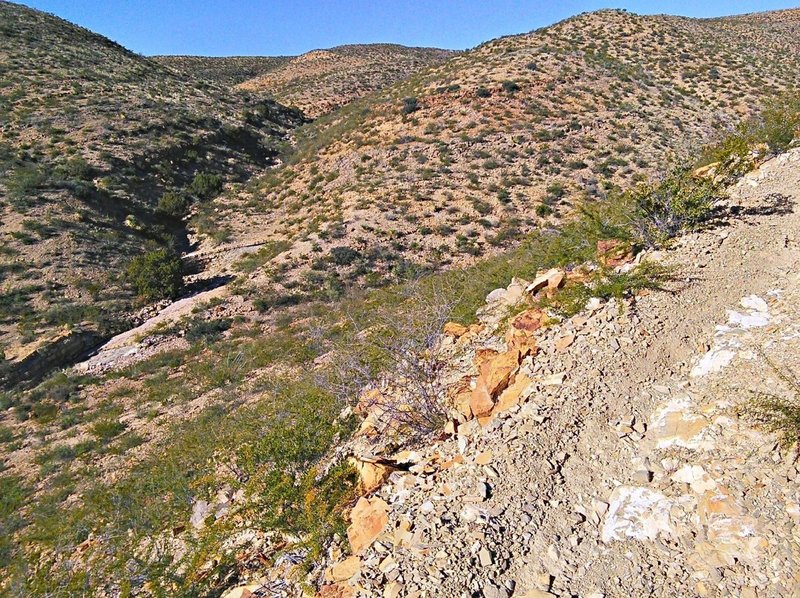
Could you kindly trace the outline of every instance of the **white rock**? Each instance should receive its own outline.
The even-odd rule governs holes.
[[[716,482],[709,476],[701,466],[686,464],[675,472],[670,478],[674,481],[689,484],[692,490],[698,494],[702,494],[707,491],[715,489],[717,486]]]
[[[670,520],[670,511],[673,503],[662,493],[647,488],[626,486],[619,486],[613,491],[609,501],[610,505],[601,532],[601,538],[603,542],[620,541],[630,538],[638,540],[653,540],[660,534],[675,535]]]

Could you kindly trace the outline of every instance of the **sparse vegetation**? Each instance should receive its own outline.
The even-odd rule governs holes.
[[[157,300],[177,297],[183,288],[183,265],[181,259],[174,251],[167,249],[157,249],[135,258],[129,264],[127,271],[127,276],[139,295],[148,300]]]

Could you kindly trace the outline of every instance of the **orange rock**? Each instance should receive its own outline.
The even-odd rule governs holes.
[[[634,257],[630,244],[618,239],[597,240],[597,255],[599,263],[605,267],[616,267],[624,264],[633,261]]]
[[[345,581],[350,579],[360,572],[361,566],[361,561],[359,557],[355,556],[351,556],[339,562],[330,567],[325,573],[325,577],[326,581],[337,582]]]
[[[506,343],[509,350],[516,349],[520,351],[522,357],[532,354],[536,354],[538,351],[538,347],[531,333],[511,327],[506,332],[505,337]]]
[[[485,415],[491,412],[494,406],[494,401],[482,375],[478,380],[475,389],[471,392],[469,405],[471,414],[477,416]]]
[[[359,555],[370,546],[378,537],[388,523],[388,504],[380,498],[367,499],[361,496],[350,514],[351,524],[347,530],[347,534],[353,554]]]
[[[462,455],[456,455],[455,457],[442,463],[441,467],[442,471],[464,463],[464,459]]]
[[[460,324],[453,322],[448,322],[444,325],[443,332],[444,334],[455,338],[459,338],[468,332],[469,330],[468,328]]]
[[[486,389],[492,399],[508,386],[511,378],[517,371],[521,358],[521,352],[517,349],[512,349],[504,353],[498,355],[489,361],[485,362],[481,365],[478,386],[483,379]]]
[[[479,368],[481,367],[483,363],[489,360],[498,355],[498,352],[495,350],[487,348],[481,348],[476,351],[475,356],[473,360],[474,365]]]
[[[533,381],[522,373],[515,377],[514,383],[504,390],[499,397],[492,412],[494,414],[507,410],[519,403],[519,400],[522,394]]]

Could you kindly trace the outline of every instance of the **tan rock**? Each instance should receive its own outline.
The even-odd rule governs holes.
[[[525,290],[529,294],[534,295],[544,288],[555,289],[560,288],[563,284],[565,280],[565,275],[564,271],[557,268],[553,268],[545,272],[538,274],[534,281],[527,286]]]
[[[347,535],[353,554],[357,555],[363,553],[380,535],[388,523],[388,504],[380,498],[367,499],[361,496],[350,514],[351,524],[348,528]]]
[[[700,167],[693,171],[692,176],[695,178],[713,178],[716,173],[716,171],[720,164],[720,162],[713,162],[709,164],[701,167]]]
[[[514,383],[507,387],[498,398],[492,413],[499,413],[505,411],[518,404],[523,393],[531,384],[532,380],[528,377],[522,374],[518,374],[515,378]]]
[[[325,580],[336,583],[349,580],[361,571],[361,561],[359,557],[353,555],[335,564],[328,569],[325,574]]]
[[[571,334],[563,336],[556,339],[554,343],[555,348],[559,351],[563,351],[573,344],[575,336]]]
[[[358,474],[361,492],[368,493],[380,486],[394,469],[386,464],[358,458],[359,457],[352,457],[347,460]]]
[[[486,465],[492,462],[493,454],[491,451],[487,451],[478,454],[475,459],[475,463],[479,465]]]
[[[556,595],[546,591],[537,589],[533,589],[529,590],[525,590],[518,594],[516,592],[514,597],[518,596],[521,598],[556,598]]]
[[[453,322],[448,322],[444,325],[443,332],[444,334],[455,338],[459,338],[468,332],[469,330],[466,326]]]

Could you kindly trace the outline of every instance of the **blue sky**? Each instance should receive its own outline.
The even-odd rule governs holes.
[[[141,54],[248,55],[294,55],[313,49],[349,43],[393,42],[408,45],[466,49],[498,36],[529,31],[578,13],[606,7],[623,8],[639,13],[664,13],[703,17],[785,8],[798,5],[800,1],[763,0],[759,1],[729,0],[620,1],[612,4],[598,0],[529,1],[519,0],[99,0],[22,0],[24,4],[52,13],[102,34]]]

